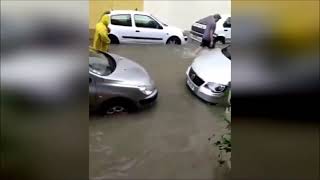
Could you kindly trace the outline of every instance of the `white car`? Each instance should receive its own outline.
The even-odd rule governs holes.
[[[121,43],[142,43],[147,44],[151,43],[162,44],[185,44],[187,41],[187,35],[183,33],[181,29],[166,24],[162,22],[152,15],[148,13],[139,11],[127,10],[114,10],[109,13],[111,23],[109,25],[110,30],[109,37],[112,43],[116,44]]]
[[[231,15],[221,15],[221,19],[216,23],[216,28],[215,33],[218,35],[215,40],[218,41],[222,42],[224,44],[231,41]],[[206,25],[209,19],[213,17],[209,16],[208,16],[206,17],[201,19],[197,21],[192,25],[191,30],[191,38],[197,41],[201,42],[202,40],[202,36],[206,27]]]
[[[187,78],[186,83],[190,90],[197,96],[203,100],[210,103],[215,104],[220,103],[224,99],[225,95],[230,87],[231,83],[231,45],[222,49],[217,48],[210,50],[203,50],[199,56],[198,56],[187,70],[186,73]]]

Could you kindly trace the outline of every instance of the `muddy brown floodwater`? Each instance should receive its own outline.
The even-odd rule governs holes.
[[[227,179],[227,169],[219,167],[217,160],[217,152],[209,142],[208,139],[213,133],[218,133],[224,131],[226,125],[223,119],[225,109],[223,105],[210,105],[203,102],[190,93],[185,84],[186,70],[193,60],[190,54],[199,45],[193,42],[189,43],[183,46],[147,45],[111,45],[110,52],[132,59],[142,65],[149,73],[156,83],[159,93],[157,102],[154,106],[134,114],[110,116],[90,116],[90,146],[90,180],[117,179],[117,178],[130,179]]]

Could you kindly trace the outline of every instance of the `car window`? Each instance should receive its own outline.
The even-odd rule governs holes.
[[[112,15],[111,18],[111,24],[115,25],[126,26],[132,26],[131,15],[129,14],[120,14],[118,15]]]
[[[231,60],[231,46],[230,46],[223,48],[221,51],[227,58]]]
[[[231,28],[231,17],[228,17],[223,24],[223,27],[227,28]]]
[[[89,71],[95,74],[102,76],[106,76],[110,74],[115,70],[116,66],[116,64],[114,60],[110,57],[105,56],[104,54],[92,51],[90,51],[89,58]]]
[[[161,25],[152,18],[148,16],[144,15],[134,15],[134,18],[136,27],[147,28],[152,28],[157,29],[161,28]]]

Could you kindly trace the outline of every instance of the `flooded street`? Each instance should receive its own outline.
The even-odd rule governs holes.
[[[199,46],[195,43],[189,43],[183,46],[147,45],[114,45],[110,47],[110,52],[129,58],[137,62],[145,68],[154,80],[159,91],[157,102],[154,106],[136,113],[124,115],[108,116],[103,117],[99,116],[90,116],[89,136],[90,146],[90,180],[96,180],[121,178],[128,179],[210,179],[225,179],[225,175],[226,168],[218,168],[217,153],[213,145],[209,144],[208,138],[214,133],[218,133],[224,130],[226,123],[223,121],[225,108],[221,105],[212,106],[203,102],[189,92],[185,84],[186,72],[188,66],[192,63],[193,57],[189,54]]]

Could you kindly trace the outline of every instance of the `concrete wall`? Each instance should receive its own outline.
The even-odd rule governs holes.
[[[91,42],[94,34],[96,24],[99,20],[101,16],[105,11],[113,9],[114,10],[133,10],[137,9],[143,11],[144,1],[145,0],[90,0],[89,3],[89,38]]]
[[[192,23],[199,19],[215,13],[226,14],[231,14],[231,0],[227,0],[203,1],[199,0],[195,1],[187,0],[188,1],[172,0],[174,1],[166,0],[144,0],[144,11],[150,12],[161,20],[168,24],[173,25],[186,30],[190,29]]]
[[[133,10],[137,8],[138,10],[150,12],[161,20],[168,24],[176,26],[182,29],[189,30],[192,23],[201,18],[209,15],[215,13],[227,14],[231,14],[231,0],[214,0],[210,1],[194,0],[195,1],[189,0],[149,0],[89,0],[89,20],[90,40],[94,32],[95,25],[98,21],[102,13],[108,10],[113,9],[129,9]]]
[[[133,10],[137,8],[138,10],[142,10],[143,12],[144,0],[90,0],[89,3],[89,29],[93,29],[95,28],[95,24],[98,22],[100,18],[102,13],[108,10],[114,9],[115,10]]]

